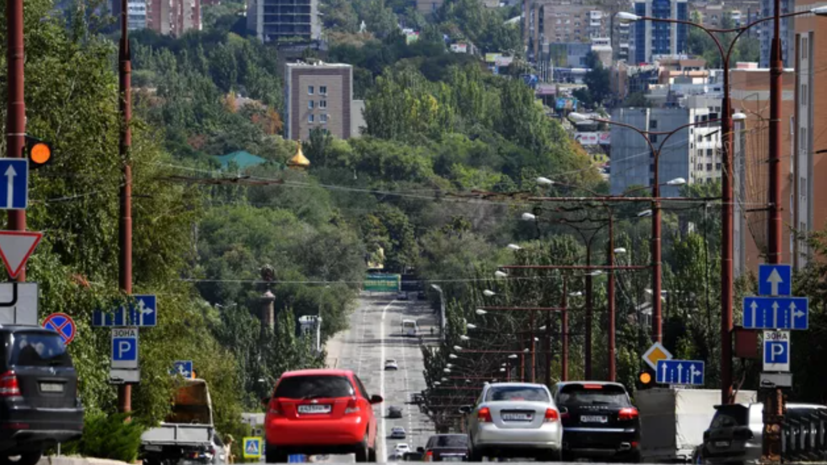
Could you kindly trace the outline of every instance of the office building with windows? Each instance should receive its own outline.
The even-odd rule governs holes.
[[[247,29],[256,35],[258,39],[265,43],[274,43],[289,40],[297,40],[301,42],[320,41],[322,28],[319,16],[319,0],[249,0],[247,11]]]
[[[785,67],[791,67],[795,62],[793,54],[794,52],[794,46],[795,26],[796,18],[786,18],[780,20],[782,54]],[[774,27],[772,21],[767,21],[755,27],[759,29],[760,47],[760,55],[759,66],[762,68],[770,68],[771,45],[774,34]],[[760,18],[767,18],[773,16],[775,11],[774,4],[774,0],[762,0]],[[781,14],[791,13],[796,7],[796,0],[780,0]],[[814,6],[820,2],[805,2]],[[803,3],[800,0],[798,4]]]
[[[286,65],[285,80],[285,114],[283,119],[285,126],[285,138],[296,140],[306,140],[311,130],[315,128],[327,129],[335,138],[346,139],[357,134],[352,113],[357,106],[353,101],[352,79],[353,73],[352,66],[347,64],[332,64],[320,62],[313,64],[300,62]]]
[[[687,54],[688,25],[662,22],[643,21],[633,23],[630,41],[631,54],[630,59],[635,64],[652,63],[656,58],[666,56],[673,57]],[[688,0],[634,0],[633,5],[635,15],[662,18],[668,18],[682,20],[689,20],[689,7]]]

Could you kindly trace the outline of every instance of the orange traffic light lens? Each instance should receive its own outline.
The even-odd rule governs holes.
[[[644,372],[639,375],[639,379],[642,384],[649,384],[652,380],[651,376],[648,372]]]
[[[33,163],[40,165],[47,163],[51,157],[51,151],[50,147],[46,144],[42,143],[38,143],[31,147],[30,154],[30,158]]]

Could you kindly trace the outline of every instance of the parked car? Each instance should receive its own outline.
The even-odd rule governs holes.
[[[32,326],[0,325],[0,463],[14,463],[18,465],[35,465],[47,447],[79,438],[82,434],[84,411],[78,395],[78,378],[70,357],[60,337],[56,332]],[[12,462],[9,457],[20,457]]]
[[[426,295],[425,291],[421,290],[417,292],[417,299],[420,300],[426,300]]]
[[[763,403],[752,403],[750,404],[733,404],[716,406],[716,412],[708,429],[704,434],[703,447],[699,454],[704,463],[712,464],[735,463],[759,463],[762,455]],[[785,419],[787,423],[792,425],[800,423],[802,419],[818,410],[823,410],[827,409],[825,405],[789,403],[786,407]],[[796,447],[791,440],[788,448]]]
[[[404,428],[402,427],[393,427],[391,431],[390,439],[405,439],[406,437],[406,432]]]
[[[397,295],[396,299],[398,300],[407,301],[408,299],[408,293],[406,292],[398,292]]]
[[[355,453],[357,462],[376,462],[376,433],[377,423],[372,406],[382,402],[382,397],[377,395],[370,396],[359,378],[351,370],[314,369],[285,372],[277,382],[273,395],[265,400],[267,407],[265,422],[266,458],[267,463],[285,463],[289,455],[296,454],[316,455],[321,454],[342,454]]]
[[[386,370],[398,370],[398,364],[396,360],[394,359],[388,359],[385,361],[384,368]]]
[[[494,458],[509,457],[534,457],[542,461],[556,461],[560,459],[563,436],[563,430],[560,420],[560,414],[547,387],[541,384],[523,383],[493,383],[485,385],[476,405],[462,407],[461,412],[468,414],[466,430],[470,437],[470,461],[479,462],[484,457]]]
[[[633,406],[623,385],[618,383],[597,381],[559,382],[552,389],[555,403],[561,414],[564,433],[563,456],[564,461],[574,461],[581,458],[609,458],[635,463],[640,462],[640,422],[638,410]]]
[[[394,419],[395,418],[402,418],[402,409],[398,407],[394,406],[390,406],[388,410],[388,418]]]
[[[426,443],[424,461],[433,462],[461,462],[468,461],[469,440],[467,434],[438,434],[430,437]]]
[[[389,458],[392,460],[398,460],[403,459],[406,454],[410,454],[412,451],[409,444],[404,443],[398,443],[395,447]]]

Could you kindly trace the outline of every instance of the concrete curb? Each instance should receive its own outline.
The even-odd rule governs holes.
[[[87,457],[71,456],[44,456],[38,463],[38,465],[132,465],[125,462],[115,460]]]

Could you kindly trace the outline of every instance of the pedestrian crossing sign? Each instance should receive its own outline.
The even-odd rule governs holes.
[[[259,458],[262,456],[261,447],[261,438],[255,437],[244,437],[243,440],[244,447],[243,454],[243,458]]]

